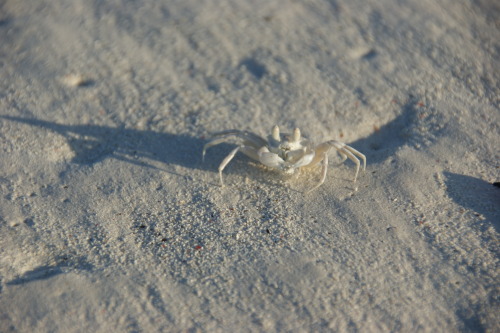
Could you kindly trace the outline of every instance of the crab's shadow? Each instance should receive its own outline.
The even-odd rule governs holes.
[[[419,116],[419,110],[416,106],[415,98],[410,98],[402,107],[402,112],[394,119],[388,123],[382,126],[367,137],[359,139],[348,144],[365,154],[369,163],[381,163],[394,155],[399,148],[409,143],[410,138],[417,143],[421,138],[409,135],[408,130],[420,121]]]
[[[444,172],[445,182],[448,196],[459,205],[467,209],[482,215],[487,223],[492,225],[497,232],[500,232],[500,189],[485,181],[474,177],[448,172]]]
[[[1,116],[1,118],[52,131],[64,136],[74,155],[70,162],[85,165],[91,165],[99,162],[107,158],[113,158],[141,166],[157,168],[158,163],[152,163],[155,161],[167,164],[176,164],[190,169],[203,168],[201,157],[201,150],[205,140],[184,134],[178,134],[162,133],[149,130],[143,130],[127,128],[117,128],[95,125],[67,125],[35,119],[7,116]]]

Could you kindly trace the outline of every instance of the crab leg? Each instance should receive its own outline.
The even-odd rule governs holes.
[[[324,182],[326,178],[328,166],[328,156],[325,152],[322,156],[323,157],[322,164],[321,176],[320,180],[317,185],[310,189],[311,190],[306,191],[306,194],[311,192],[321,186]]]
[[[202,155],[202,160],[204,161],[205,154],[207,149],[211,147],[227,141],[227,139],[234,136],[234,137],[242,139],[245,146],[249,146],[257,149],[261,147],[266,145],[266,141],[259,136],[250,132],[245,131],[231,130],[220,132],[212,134],[213,140],[204,145]]]
[[[258,135],[248,131],[232,130],[227,130],[219,132],[211,134],[213,138],[235,136],[251,142],[255,144],[257,148],[258,147],[261,147],[267,144],[267,141]]]
[[[356,182],[360,167],[360,161],[348,148],[348,146],[346,146],[344,150],[342,147],[342,152],[351,160],[356,164],[356,170],[353,182]],[[363,160],[365,161],[365,159]],[[367,162],[363,162],[365,163]],[[364,158],[364,155],[363,156]]]
[[[314,165],[321,161],[324,161],[323,154],[325,154],[325,156],[332,147],[335,148],[342,158],[342,163],[348,158],[353,161],[356,165],[356,171],[355,176],[353,181],[355,182],[357,178],[359,172],[360,166],[360,158],[363,162],[363,170],[367,169],[366,168],[366,156],[355,149],[341,142],[335,140],[331,140],[317,146],[316,151],[317,155],[316,156],[311,163],[311,165]]]
[[[227,165],[234,157],[239,150],[248,156],[256,160],[260,160],[257,152],[253,147],[247,146],[238,146],[229,153],[224,159],[221,163],[218,168],[221,185],[223,187],[224,185],[222,176],[222,172]]]

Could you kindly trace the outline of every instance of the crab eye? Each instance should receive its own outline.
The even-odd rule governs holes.
[[[299,142],[301,137],[301,134],[299,128],[295,128],[293,134],[293,136],[292,141],[295,142]]]
[[[277,141],[280,141],[280,134],[279,127],[276,125],[275,125],[272,130],[272,138]]]

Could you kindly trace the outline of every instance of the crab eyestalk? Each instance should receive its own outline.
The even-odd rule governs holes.
[[[277,141],[279,142],[280,140],[280,134],[279,127],[276,125],[275,125],[272,130],[272,138]]]
[[[295,128],[293,134],[293,136],[292,141],[295,142],[299,142],[301,137],[301,133],[299,129],[300,128]]]

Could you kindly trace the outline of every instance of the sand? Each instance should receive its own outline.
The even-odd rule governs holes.
[[[0,4],[0,332],[219,332],[226,331],[491,332],[500,331],[500,188],[491,185],[500,180],[500,6],[493,1],[442,0],[402,1],[381,0],[357,1],[247,1],[4,0]],[[320,167],[287,178],[239,153],[224,171],[225,187],[220,188],[217,166],[235,145],[232,141],[209,149],[204,163],[200,154],[211,133],[228,129],[249,130],[266,137],[275,123],[285,131],[298,127],[316,144],[336,138],[366,154],[368,167],[353,184],[355,165],[348,160],[343,165],[332,150],[326,183],[309,194],[303,193],[319,181]]]

